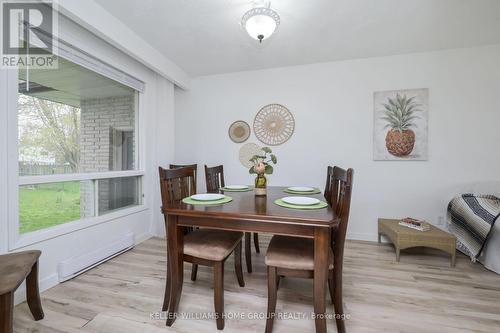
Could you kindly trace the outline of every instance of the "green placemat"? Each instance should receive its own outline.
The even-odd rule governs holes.
[[[284,191],[285,193],[301,195],[308,195],[319,194],[322,192],[319,189],[315,188],[315,190],[310,192],[292,191],[294,190],[285,189]]]
[[[207,201],[201,201],[192,199],[189,197],[187,197],[181,200],[184,202],[184,203],[194,205],[218,205],[227,203],[232,201],[233,200],[231,197],[227,196],[225,196],[225,198],[217,200]]]
[[[320,201],[320,203],[312,205],[295,205],[287,203],[285,203],[282,199],[278,199],[274,201],[274,203],[282,207],[293,209],[306,210],[320,209],[328,207],[328,205],[326,202]]]
[[[252,191],[253,189],[254,188],[249,186],[249,188],[245,189],[228,189],[224,187],[220,189],[223,191],[228,192],[243,192]]]

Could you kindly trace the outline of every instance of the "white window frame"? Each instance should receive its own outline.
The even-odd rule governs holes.
[[[141,123],[140,117],[144,117],[145,103],[142,92],[136,92],[135,121],[135,133],[136,137],[135,148],[135,159],[137,166],[135,170],[121,171],[114,171],[91,173],[65,174],[41,176],[19,176],[18,156],[19,152],[18,131],[18,71],[10,68],[7,72],[7,98],[6,103],[8,130],[8,173],[9,177],[8,184],[8,237],[9,241],[8,248],[11,251],[53,238],[138,213],[148,209],[145,187],[144,133],[141,129]],[[123,177],[139,177],[139,204],[110,212],[99,216],[96,209],[95,216],[67,222],[59,225],[23,234],[20,233],[19,212],[19,187],[23,185],[32,185],[63,182],[68,181],[76,181],[93,180],[95,185],[99,179],[121,178]]]

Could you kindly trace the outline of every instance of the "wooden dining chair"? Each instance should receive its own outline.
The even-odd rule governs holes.
[[[224,263],[233,251],[234,253],[234,262],[237,279],[240,286],[244,287],[244,282],[241,261],[241,255],[243,232],[237,232],[207,229],[196,229],[188,233],[184,236],[183,247],[183,260],[193,264],[213,267],[214,271],[214,303],[217,328],[221,331],[224,327],[224,289],[223,285],[224,275]],[[168,170],[159,167],[160,183],[162,202],[163,207],[178,203],[184,198],[189,196],[195,194],[195,184],[194,180],[195,174],[192,167],[188,167]],[[166,286],[163,307],[163,311],[167,310],[170,297],[171,276],[167,273]],[[167,216],[168,215],[164,214],[166,224],[168,223]],[[168,267],[169,263],[167,260],[167,269],[170,271]]]
[[[206,187],[207,193],[219,193],[219,190],[225,186],[224,174],[223,165],[213,166],[215,167],[209,167],[206,165],[204,165],[205,171]]]
[[[265,260],[268,270],[268,303],[266,327],[265,333],[272,332],[277,300],[277,290],[279,286],[279,277],[286,276],[304,278],[314,278],[314,239],[309,239],[285,236],[273,236],[269,244]],[[339,227],[332,231],[332,242],[329,255],[329,273],[328,281],[330,296],[337,314],[343,314],[342,293],[342,271],[344,247],[350,208],[353,174],[353,169],[344,170],[338,167],[329,167],[328,172],[331,177],[329,188],[329,201],[340,220]],[[339,332],[345,330],[344,321],[337,319],[337,325]]]
[[[209,167],[205,164],[205,168],[206,188],[208,193],[218,193],[220,189],[225,186],[223,165],[213,166],[215,167]],[[248,273],[252,273],[251,245],[252,233],[249,232],[245,232],[245,259]],[[253,239],[256,252],[260,253],[258,233],[253,233]]]
[[[192,181],[193,183],[194,189],[194,193],[197,193],[197,175],[198,171],[197,169],[198,165],[196,164],[169,164],[169,168],[172,169],[185,168],[189,168],[193,169],[194,173],[194,177]],[[198,265],[193,263],[192,265],[191,280],[194,281],[196,280]],[[193,230],[194,229],[190,227],[186,227],[188,228],[185,228],[185,232],[189,232]]]

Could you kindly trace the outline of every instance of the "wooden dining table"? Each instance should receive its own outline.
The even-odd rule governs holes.
[[[182,291],[184,271],[183,250],[183,240],[185,227],[196,227],[247,232],[254,232],[310,238],[314,239],[314,268],[313,293],[316,332],[322,333],[327,331],[326,318],[326,294],[328,271],[328,262],[332,228],[336,228],[340,221],[331,207],[312,210],[302,210],[285,208],[275,204],[274,200],[290,195],[284,192],[285,187],[267,187],[267,196],[255,196],[254,191],[240,192],[227,192],[223,194],[234,198],[231,202],[225,204],[212,206],[208,205],[190,205],[179,202],[163,208],[167,232],[167,282],[166,299],[168,299],[167,316],[167,325],[171,326],[176,318]],[[344,324],[337,319],[338,332],[345,332]],[[310,196],[324,200],[321,194]],[[336,299],[334,304],[341,304],[342,300]],[[340,284],[334,288],[343,288]],[[334,268],[341,265],[334,264]]]

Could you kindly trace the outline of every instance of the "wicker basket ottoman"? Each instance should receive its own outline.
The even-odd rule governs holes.
[[[396,261],[399,262],[400,256],[400,250],[415,247],[427,247],[441,250],[450,254],[451,256],[451,267],[455,267],[456,251],[456,240],[455,236],[431,225],[431,230],[423,232],[402,226],[398,224],[400,220],[392,219],[382,219],[378,219],[378,242],[381,243],[381,235],[387,236],[394,245],[396,250]]]

